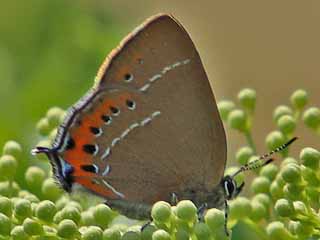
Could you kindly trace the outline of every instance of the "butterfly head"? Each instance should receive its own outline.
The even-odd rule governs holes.
[[[73,180],[72,174],[74,170],[72,166],[62,159],[58,152],[56,148],[36,147],[31,152],[32,155],[41,154],[41,153],[46,154],[52,166],[53,172],[56,178],[59,182],[61,186],[65,191],[70,192],[72,188]]]
[[[221,184],[224,190],[226,200],[230,200],[234,198],[241,192],[244,185],[244,182],[238,186],[235,180],[235,177],[239,174],[246,171],[260,168],[272,162],[273,160],[270,156],[275,153],[283,150],[286,148],[298,138],[294,137],[286,143],[280,146],[274,150],[257,158],[257,159],[244,165],[237,171],[231,175],[227,175],[222,179]]]
[[[243,185],[241,185],[238,187],[236,182],[234,178],[228,175],[224,177],[222,181],[222,185],[224,190],[225,196],[226,199],[229,200],[233,199],[239,193],[240,193]]]

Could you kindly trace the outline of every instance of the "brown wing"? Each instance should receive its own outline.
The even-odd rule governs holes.
[[[92,160],[98,168],[98,176],[102,176],[103,180],[99,179],[94,184],[110,188],[116,194],[110,198],[124,197],[129,200],[150,203],[160,199],[167,199],[172,191],[177,192],[200,185],[210,190],[219,182],[223,175],[226,159],[226,142],[224,130],[217,109],[216,103],[199,56],[191,39],[181,25],[169,15],[161,15],[154,17],[138,28],[125,39],[116,50],[112,52],[100,69],[97,77],[95,89],[96,95],[88,106],[80,111],[78,119],[86,118],[84,122],[91,122],[86,127],[90,127],[94,123],[102,128],[102,134],[93,140],[98,149]],[[72,137],[79,131],[74,125],[70,130]],[[104,125],[100,120],[104,114]]]

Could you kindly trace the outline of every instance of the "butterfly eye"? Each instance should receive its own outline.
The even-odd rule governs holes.
[[[127,82],[131,82],[133,79],[134,78],[132,74],[128,73],[127,72],[124,76],[124,80]]]
[[[230,180],[229,178],[225,180],[224,183],[224,187],[227,198],[230,198],[228,199],[232,198],[233,194],[235,190],[235,183],[231,178]]]

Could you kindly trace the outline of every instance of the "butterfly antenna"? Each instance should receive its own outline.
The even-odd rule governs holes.
[[[275,159],[273,159],[269,157],[275,153],[282,151],[288,147],[290,145],[296,140],[299,138],[295,137],[294,137],[284,144],[271,151],[270,152],[259,157],[255,160],[244,165],[236,172],[231,176],[234,177],[243,171],[252,170],[262,167],[272,162]]]

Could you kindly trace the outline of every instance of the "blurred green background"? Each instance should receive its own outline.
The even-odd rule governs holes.
[[[202,0],[189,2],[176,0],[151,1],[145,0],[127,1],[115,1],[81,0],[77,1],[57,0],[51,1],[37,0],[21,1],[2,1],[0,9],[0,107],[1,111],[0,126],[0,147],[6,140],[13,139],[21,143],[26,151],[39,141],[35,128],[36,123],[50,107],[57,106],[66,109],[78,100],[92,85],[99,66],[107,55],[127,33],[150,16],[160,12],[172,13],[187,29],[198,48],[217,100],[235,98],[240,89],[247,87],[256,89],[258,98],[253,134],[259,153],[265,153],[265,135],[277,127],[272,120],[272,111],[280,104],[289,104],[288,98],[295,89],[304,88],[310,95],[310,104],[319,107],[320,73],[319,61],[320,51],[320,33],[319,29],[320,15],[320,2],[316,0],[312,1],[260,1],[250,0],[236,1]],[[292,148],[294,157],[302,147],[308,146],[320,149],[320,144],[311,132],[302,126],[296,130],[300,139]],[[235,131],[227,130],[228,142],[228,162],[232,162],[236,149],[245,143],[243,136]],[[241,232],[245,237],[251,234]],[[25,185],[21,179],[20,185]]]
[[[305,88],[311,95],[310,102],[319,107],[318,93],[320,89],[319,77],[320,35],[318,24],[320,20],[320,1],[275,1],[261,2],[253,1],[229,2],[212,0],[187,2],[175,0],[153,1],[99,1],[95,0],[67,1],[63,0],[47,1],[40,0],[20,1],[14,0],[2,2],[0,10],[0,107],[2,111],[0,122],[0,144],[9,139],[19,140],[27,149],[37,142],[34,127],[38,119],[45,114],[47,109],[52,106],[69,107],[91,87],[97,70],[110,50],[132,29],[146,18],[158,12],[169,12],[179,19],[189,32],[199,51],[208,74],[217,99],[233,98],[242,87],[251,87],[257,90],[258,97],[255,127],[253,132],[260,152],[265,152],[264,139],[266,134],[276,127],[271,118],[273,108],[280,104],[288,104],[288,98],[294,89]],[[233,159],[235,149],[245,142],[240,134],[228,131],[229,160]],[[319,144],[311,134],[303,129],[298,129],[298,135],[304,139],[297,144],[296,151],[306,145],[320,148]]]
[[[117,16],[112,15],[112,9],[97,3],[83,1],[76,4],[65,0],[50,1],[32,0],[27,2],[21,1],[10,1],[2,4],[0,11],[0,79],[1,83],[0,94],[0,106],[2,110],[0,121],[0,142],[1,146],[6,139],[15,139],[27,145],[34,141],[34,127],[38,119],[45,114],[46,110],[51,106],[58,106],[67,108],[92,86],[97,69],[107,54],[121,38],[121,34],[125,26],[117,20]]]

